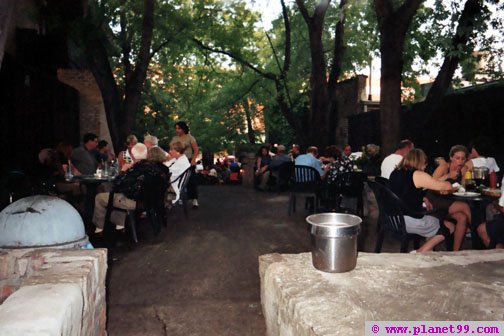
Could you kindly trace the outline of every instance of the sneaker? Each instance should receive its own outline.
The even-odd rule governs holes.
[[[193,199],[192,203],[193,207],[194,208],[198,208],[199,204],[198,205],[198,201],[197,199]]]

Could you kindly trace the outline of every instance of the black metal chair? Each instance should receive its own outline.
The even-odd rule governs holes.
[[[306,197],[305,206],[311,212],[317,212],[317,208],[319,201],[319,197],[321,182],[320,173],[314,168],[309,166],[295,165],[294,167],[294,171],[291,182],[291,190],[288,207],[288,215],[296,211],[296,201],[298,195],[303,195]]]
[[[140,216],[141,213],[145,212],[154,232],[156,236],[161,232],[161,225],[166,226],[165,207],[165,203],[166,188],[161,176],[150,176],[144,180],[140,193],[140,198],[136,202],[136,208],[128,210],[113,206],[114,195],[114,191],[110,192],[105,219],[105,226],[110,227],[110,218],[112,211],[119,211],[126,212],[127,216],[125,227],[131,238],[136,243],[138,243],[137,228]]]
[[[334,184],[329,187],[329,198],[336,204],[331,204],[333,208],[340,212],[352,212],[359,216],[363,217],[363,194],[364,184],[367,179],[367,174],[360,172],[347,172],[339,175]],[[343,197],[348,198],[356,198],[356,210],[341,207],[341,202]]]
[[[399,236],[401,243],[400,252],[405,254],[408,250],[409,241],[413,239],[414,248],[417,249],[420,247],[420,240],[424,238],[415,234],[411,234],[406,231],[404,216],[408,215],[416,217],[420,215],[411,212],[405,204],[387,187],[375,181],[367,181],[374,194],[378,204],[379,210],[378,226],[377,229],[378,234],[375,249],[375,253],[380,253],[385,235],[388,231],[397,236]]]
[[[272,178],[274,178],[274,184],[276,191],[280,191],[279,192],[287,190],[289,188],[289,184],[292,178],[294,171],[294,162],[285,162],[280,165],[276,171],[276,175],[272,175]]]
[[[386,178],[381,176],[375,176],[375,177],[374,181],[386,187],[389,187],[390,182],[389,179]]]

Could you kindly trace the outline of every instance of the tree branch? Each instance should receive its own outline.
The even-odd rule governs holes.
[[[310,17],[303,0],[296,0],[296,4],[298,5],[299,10],[307,24],[310,24],[312,20],[312,17]]]
[[[150,46],[152,41],[154,22],[154,4],[155,0],[144,0],[144,15],[142,25],[142,30],[139,54],[138,55],[138,59],[135,65],[135,69],[131,80],[131,84],[137,89],[140,90],[142,86],[146,76],[146,72],[150,61]]]
[[[127,27],[125,9],[126,7],[125,0],[121,0],[120,7],[120,32],[119,34],[121,42],[122,57],[122,61],[124,68],[124,73],[126,80],[131,75],[132,69],[130,61],[131,45],[131,39],[128,38],[127,33]]]
[[[228,56],[237,62],[249,68],[266,79],[274,80],[278,79],[276,75],[262,70],[253,65],[249,62],[245,60],[241,57],[229,51],[224,50],[210,47],[206,45],[201,41],[195,38],[192,38],[193,43],[194,42],[201,48],[208,51],[221,54]]]
[[[285,30],[285,40],[284,59],[284,63],[282,71],[282,76],[286,76],[284,75],[289,71],[291,58],[291,34],[290,21],[288,15],[287,6],[286,8],[284,0],[281,0],[282,10],[282,14],[284,22]]]
[[[344,33],[345,13],[347,5],[347,0],[341,0],[339,7],[341,15],[340,19],[336,25],[334,42],[333,59],[331,66],[331,70],[329,80],[329,92],[333,91],[341,73],[342,62],[345,51],[344,38]]]

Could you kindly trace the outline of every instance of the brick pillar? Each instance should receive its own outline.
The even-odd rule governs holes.
[[[79,119],[80,139],[86,132],[91,132],[97,134],[100,140],[106,140],[110,144],[109,148],[113,153],[113,148],[107,121],[103,102],[100,90],[91,72],[87,70],[69,69],[58,69],[57,74],[60,81],[78,90],[79,94]]]

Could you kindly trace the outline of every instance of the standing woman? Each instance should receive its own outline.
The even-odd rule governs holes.
[[[187,188],[188,198],[192,202],[193,208],[197,208],[199,206],[198,201],[197,178],[195,171],[196,160],[199,153],[198,146],[196,139],[189,133],[189,128],[186,122],[180,121],[175,124],[175,129],[176,135],[172,139],[170,143],[170,147],[173,143],[178,142],[182,143],[184,149],[184,153],[189,160],[191,164],[191,175],[188,182]]]

